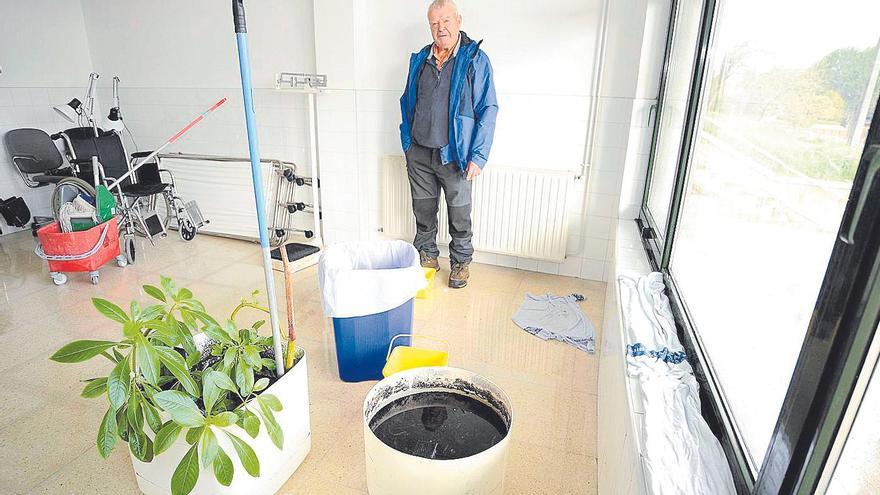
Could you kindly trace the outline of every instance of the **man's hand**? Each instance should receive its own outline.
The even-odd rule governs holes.
[[[470,162],[467,168],[467,172],[466,179],[467,181],[471,181],[477,177],[481,174],[481,168],[473,162]]]

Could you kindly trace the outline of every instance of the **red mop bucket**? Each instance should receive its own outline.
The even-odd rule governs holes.
[[[115,258],[120,266],[125,266],[120,254],[118,223],[117,217],[113,217],[108,221],[84,231],[65,233],[61,231],[59,222],[56,221],[39,229],[37,233],[39,243],[35,249],[37,255],[48,262],[50,274],[57,286],[66,282],[66,276],[61,272],[90,272],[93,284],[98,282],[98,274],[97,269]]]

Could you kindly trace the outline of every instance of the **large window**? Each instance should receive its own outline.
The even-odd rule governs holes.
[[[793,22],[790,2],[739,0],[722,4],[716,22],[711,59],[701,100],[701,114],[670,268],[687,303],[752,460],[760,466],[805,336],[863,148],[868,110],[876,99],[863,97],[876,57],[880,3],[861,0],[840,1],[831,9],[826,2],[799,2],[797,21]],[[866,22],[852,18],[857,10]]]
[[[692,2],[681,0],[674,13],[647,190],[641,219],[660,234],[659,253],[655,235],[642,234],[655,264],[666,273],[682,323],[691,336],[707,378],[704,384],[724,417],[728,451],[735,448],[752,477],[757,479],[775,433],[790,419],[782,404],[790,402],[797,375],[796,369],[810,344],[808,330],[821,323],[818,315],[843,309],[821,307],[832,253],[858,170],[865,170],[869,158],[865,146],[880,91],[880,3],[875,0],[805,1],[744,0]]]

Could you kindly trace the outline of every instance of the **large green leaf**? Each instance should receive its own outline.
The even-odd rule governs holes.
[[[257,380],[254,385],[254,392],[259,392],[267,388],[269,384],[269,379],[265,377],[264,377]]]
[[[178,293],[176,299],[178,301],[184,301],[192,299],[193,295],[191,291],[187,288],[183,288],[178,291]]]
[[[213,462],[218,452],[219,448],[216,437],[211,428],[206,427],[201,436],[200,443],[201,458],[202,466],[207,469]]]
[[[241,341],[239,333],[237,328],[233,320],[228,319],[225,324],[224,328],[229,335],[234,341],[239,342]]]
[[[183,457],[174,472],[171,479],[171,490],[173,495],[186,495],[190,493],[197,483],[199,475],[198,451],[198,445],[193,445]]]
[[[130,383],[131,380],[129,362],[130,357],[127,356],[116,365],[108,377],[107,386],[109,399],[114,409],[117,410],[124,404],[128,398]]]
[[[277,448],[282,449],[283,447],[284,438],[283,431],[277,421],[271,409],[262,396],[257,396],[257,401],[260,408],[262,418],[272,442],[276,445]]]
[[[215,477],[220,484],[229,487],[232,481],[234,473],[234,467],[229,456],[225,452],[222,448],[218,448],[218,451],[213,463],[213,469]]]
[[[140,317],[141,321],[147,321],[156,320],[164,316],[165,312],[165,306],[160,304],[151,305],[144,309],[141,313]]]
[[[198,309],[190,308],[190,312],[198,319],[207,325],[211,325],[220,326],[219,322],[214,318],[208,314],[203,310]]]
[[[92,298],[92,302],[95,308],[103,315],[112,320],[120,323],[124,323],[130,320],[128,315],[120,307],[109,301],[99,298]]]
[[[210,415],[216,402],[220,396],[221,390],[215,383],[212,375],[217,372],[209,369],[204,373],[202,378],[203,386],[203,392],[202,396],[206,414]]]
[[[88,360],[117,345],[117,342],[98,340],[79,340],[67,344],[54,353],[49,359],[61,363],[76,363]]]
[[[232,344],[232,340],[228,335],[220,326],[212,324],[207,324],[203,329],[204,333],[211,339],[224,344]]]
[[[240,419],[237,424],[246,431],[249,436],[253,438],[256,438],[259,432],[260,426],[260,421],[254,413],[244,408],[238,411]]]
[[[200,392],[196,383],[191,375],[187,366],[184,360],[177,351],[167,347],[157,346],[155,349],[162,364],[174,375],[188,393],[195,397],[200,397]]]
[[[196,444],[200,437],[205,427],[199,427],[197,428],[193,428],[188,430],[185,436],[185,439],[188,444],[192,445]]]
[[[216,375],[212,376],[217,386],[222,389],[236,393],[238,392],[236,385],[228,375],[224,373],[215,371]]]
[[[107,393],[107,377],[100,377],[88,381],[81,394],[82,397],[87,398],[95,398]]]
[[[250,395],[253,389],[254,381],[254,374],[252,368],[241,361],[239,361],[235,369],[235,382],[242,396]]]
[[[161,289],[151,285],[144,285],[142,288],[146,294],[162,302],[166,302],[166,298]]]
[[[123,407],[116,411],[115,417],[117,424],[117,430],[120,437],[123,441],[128,442],[128,432],[129,430],[126,412],[126,409]]]
[[[230,411],[226,411],[218,414],[212,417],[210,423],[220,427],[224,427],[229,426],[236,423],[240,419],[236,413]]]
[[[110,407],[105,414],[98,431],[97,440],[97,446],[100,456],[106,459],[111,453],[115,446],[118,433],[115,411]]]
[[[157,319],[153,319],[142,323],[144,327],[153,330],[151,337],[153,339],[157,339],[170,347],[171,347],[181,344],[181,336],[175,324]]]
[[[260,469],[259,460],[251,447],[244,441],[230,432],[224,432],[229,437],[244,468],[252,477],[259,477],[260,473]]]
[[[151,431],[155,434],[162,428],[162,421],[157,409],[146,400],[142,402],[142,410],[147,423]]]
[[[169,448],[176,441],[183,427],[173,421],[168,421],[161,427],[156,435],[154,445],[154,451],[157,456]]]
[[[223,368],[225,372],[229,372],[233,367],[237,361],[237,348],[233,347],[229,347],[224,353],[223,364]]]
[[[205,419],[193,400],[188,396],[182,392],[174,390],[170,390],[157,393],[154,398],[158,406],[168,413],[174,421],[186,427],[198,427],[204,425]]]
[[[135,342],[138,337],[142,335],[141,333],[142,323],[134,321],[130,321],[123,323],[123,335],[128,339]]]
[[[178,293],[178,289],[172,280],[168,277],[164,276],[160,276],[160,284],[164,290],[166,294],[171,295],[174,299]]]
[[[132,388],[126,408],[128,422],[131,428],[143,430],[144,422],[144,418],[142,412],[142,401],[139,389],[136,386]]]
[[[141,373],[150,384],[156,385],[160,374],[160,361],[159,356],[154,347],[144,336],[138,335],[136,342],[136,354],[138,367]]]
[[[262,366],[259,350],[256,346],[252,345],[245,345],[244,348],[244,358],[247,363],[252,367],[259,370]]]
[[[188,352],[186,356],[186,363],[189,368],[193,368],[201,359],[201,353],[198,351],[194,351],[192,352]]]
[[[153,447],[152,442],[142,429],[138,429],[129,424],[129,448],[134,457],[143,462],[150,462],[153,457]]]
[[[278,412],[283,409],[282,403],[280,401],[275,395],[263,393],[259,397],[260,404],[265,403],[271,410]]]

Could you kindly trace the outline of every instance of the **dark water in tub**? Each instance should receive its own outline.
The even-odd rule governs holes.
[[[501,441],[507,435],[507,425],[494,409],[480,401],[465,395],[449,392],[421,392],[398,399],[384,406],[370,421],[370,428],[382,442],[398,451],[424,458],[442,460],[459,459],[480,453]]]

